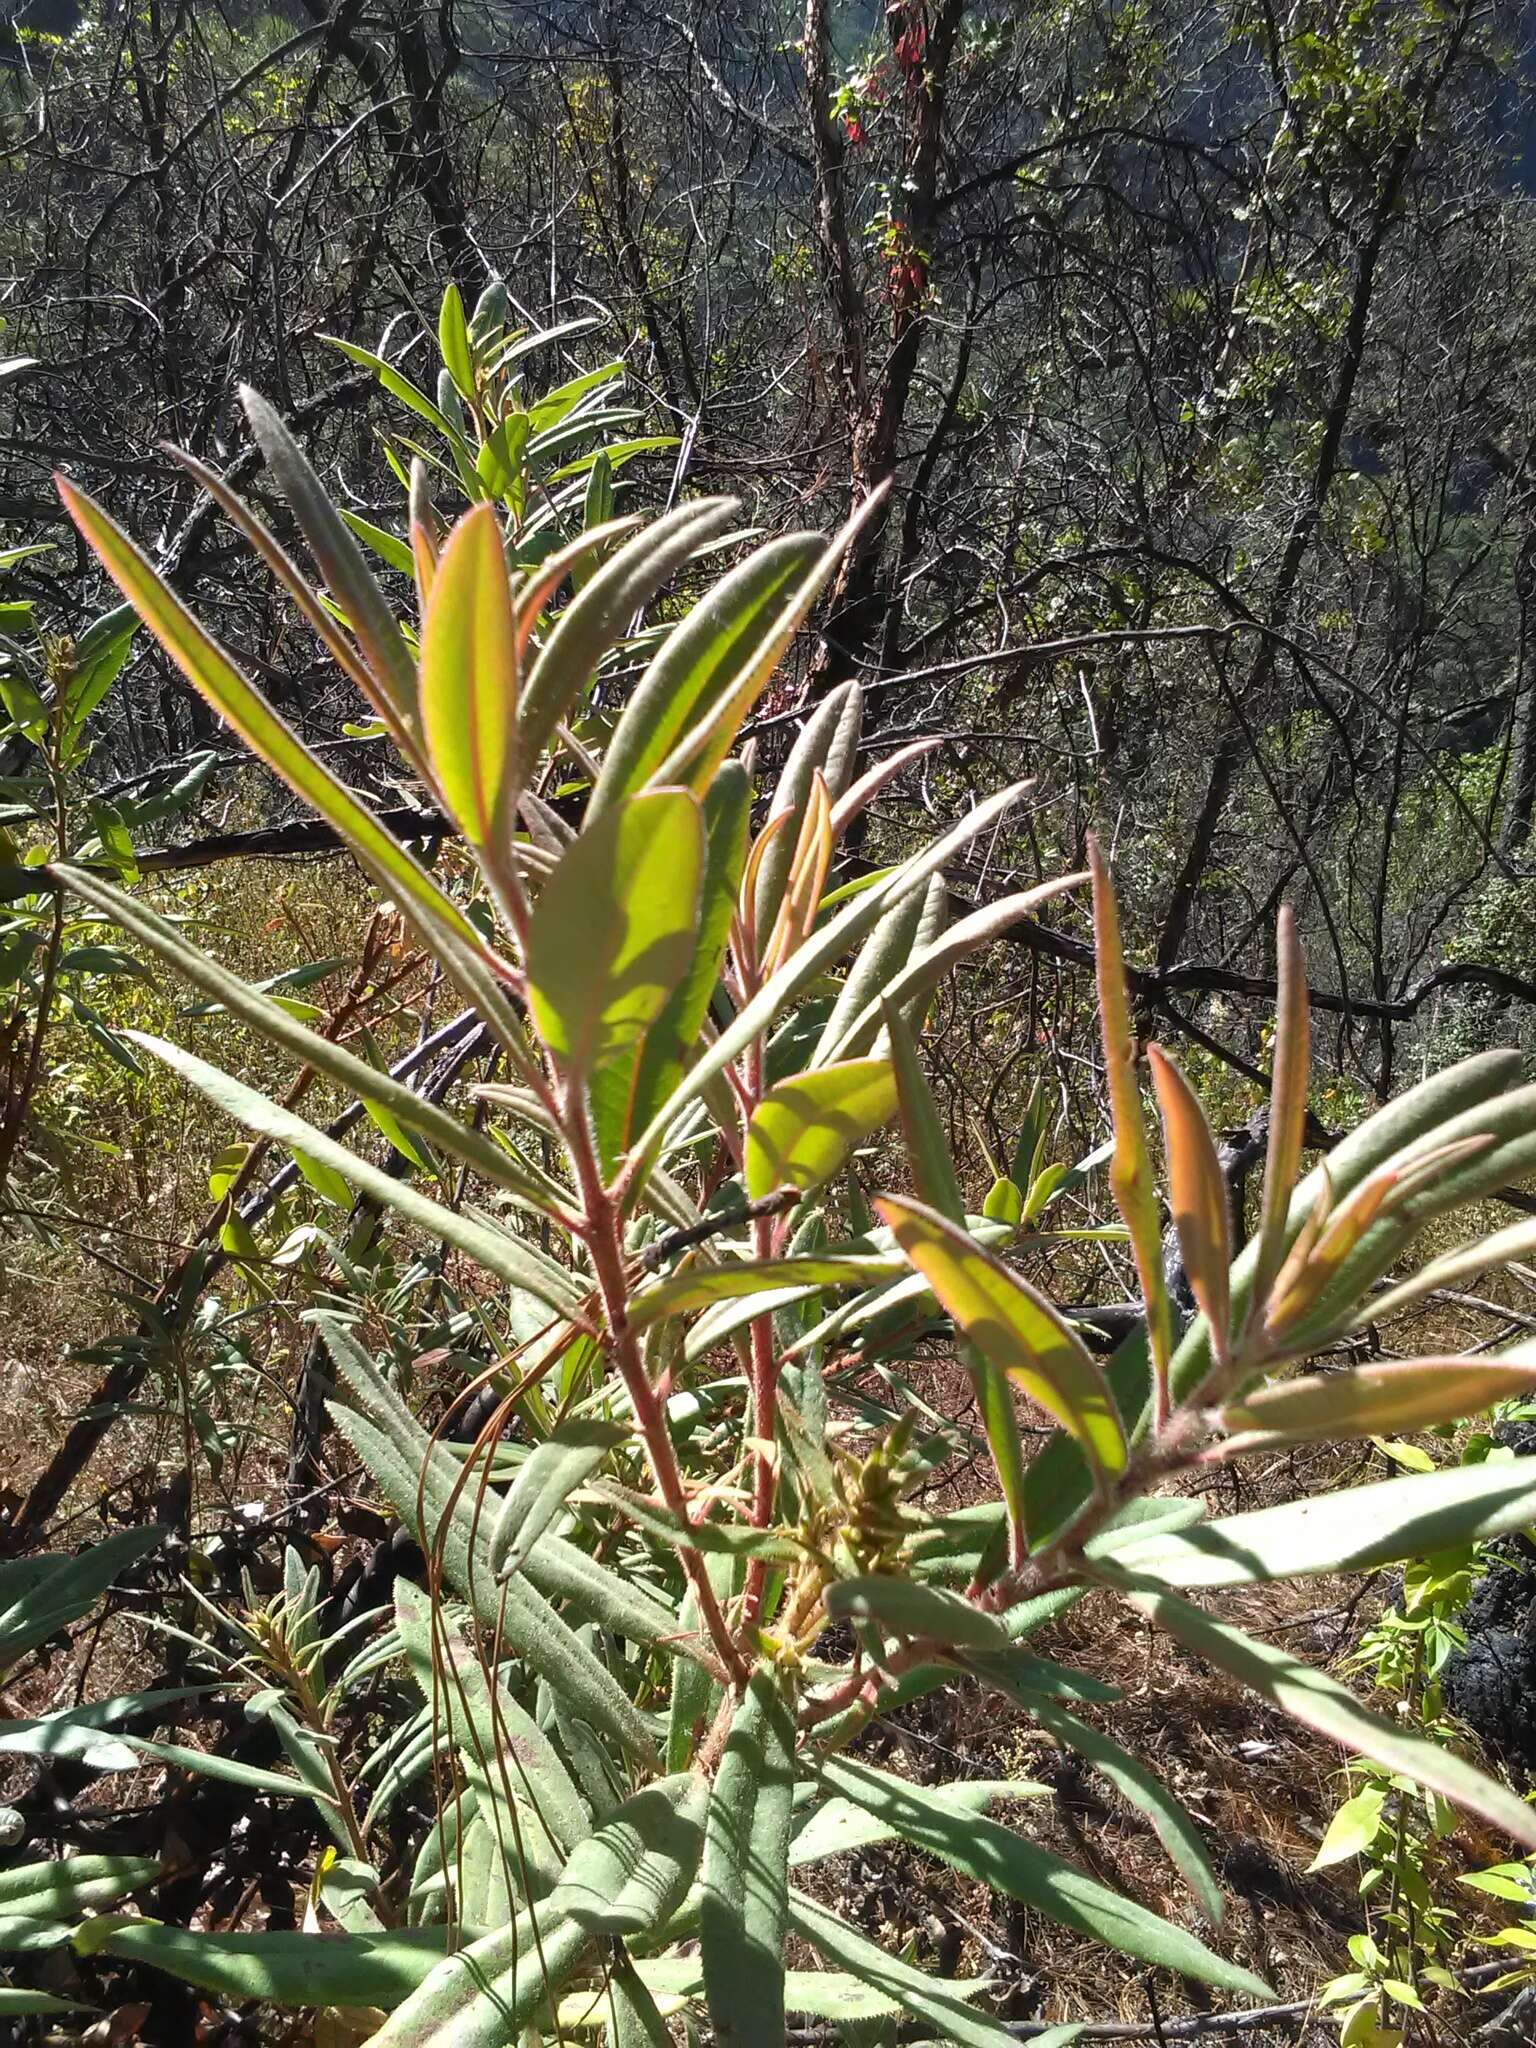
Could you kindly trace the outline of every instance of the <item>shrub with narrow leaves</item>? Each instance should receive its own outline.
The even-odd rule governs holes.
[[[1371,1712],[1326,1674],[1221,1619],[1204,1597],[1261,1580],[1375,1568],[1527,1523],[1536,1511],[1536,1459],[1448,1469],[1213,1521],[1168,1482],[1287,1445],[1441,1425],[1536,1384],[1529,1354],[1298,1370],[1365,1324],[1536,1245],[1528,1222],[1402,1275],[1423,1226],[1536,1169],[1536,1096],[1508,1055],[1475,1058],[1388,1105],[1301,1179],[1309,1056],[1306,982],[1290,917],[1280,919],[1281,987],[1268,1155],[1258,1232],[1234,1263],[1224,1182],[1205,1115],[1171,1056],[1149,1049],[1170,1204],[1198,1319],[1180,1335],[1165,1292],[1160,1220],[1110,882],[1094,851],[1091,884],[1114,1143],[1110,1182],[1145,1295],[1145,1323],[1104,1367],[1019,1266],[1072,1237],[1038,1112],[985,1216],[969,1215],[919,1054],[926,1010],[947,974],[1055,891],[1047,886],[949,917],[944,867],[1007,816],[1021,789],[1005,789],[890,867],[840,876],[838,852],[853,821],[920,747],[867,758],[853,685],[815,706],[761,806],[741,731],[846,544],[795,533],[757,547],[664,631],[631,642],[645,608],[729,527],[730,501],[686,502],[651,524],[603,522],[519,567],[514,507],[481,500],[444,537],[420,488],[408,545],[420,616],[404,627],[276,414],[251,397],[254,430],[328,583],[322,596],[246,511],[237,516],[468,848],[473,891],[423,867],[296,738],[99,506],[64,484],[74,520],[163,647],[236,732],[334,829],[407,920],[498,1051],[503,1075],[462,1118],[320,1035],[196,948],[183,931],[79,865],[59,877],[178,976],[408,1134],[423,1168],[397,1174],[174,1043],[139,1041],[241,1125],[317,1162],[477,1268],[520,1340],[487,1374],[502,1398],[468,1450],[428,1432],[343,1316],[318,1317],[339,1376],[335,1424],[430,1559],[429,1580],[340,1660],[317,1633],[317,1589],[295,1571],[281,1598],[238,1619],[230,1668],[255,1685],[294,1769],[254,1775],[319,1803],[337,1840],[313,1884],[314,1932],[222,1935],[105,1918],[79,1938],[221,1993],[376,2012],[379,2048],[505,2043],[562,2029],[663,2042],[672,2015],[706,2011],[719,2040],[776,2045],[792,2013],[848,2023],[895,2013],[968,2048],[1005,2048],[983,1982],[940,1979],[884,1952],[804,1883],[811,1864],[891,1838],[1141,1961],[1256,1999],[1267,1987],[1191,1930],[1117,1892],[1032,1839],[1026,1783],[914,1784],[859,1757],[869,1719],[941,1687],[996,1692],[1096,1767],[1146,1816],[1212,1927],[1223,1905],[1199,1826],[1155,1774],[1073,1710],[1105,1687],[1036,1653],[1029,1638],[1079,1600],[1115,1601],[1307,1727],[1536,1844],[1532,1809],[1456,1755]],[[958,1445],[906,1391],[902,1360],[939,1333],[965,1364],[997,1483],[992,1498],[945,1517],[919,1505],[918,1486]],[[361,1762],[339,1752],[335,1709],[360,1672],[404,1661],[420,1709]],[[381,1816],[429,1772],[436,1817],[403,1867],[393,1863]],[[886,1191],[866,1206],[858,1157],[880,1133]],[[1055,1427],[1031,1457],[1020,1412]],[[581,726],[595,688],[618,714]]]

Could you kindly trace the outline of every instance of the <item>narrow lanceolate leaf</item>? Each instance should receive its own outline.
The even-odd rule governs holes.
[[[1416,1782],[1481,1817],[1530,1848],[1536,1848],[1536,1809],[1436,1742],[1368,1711],[1346,1688],[1315,1667],[1304,1664],[1285,1651],[1220,1622],[1193,1604],[1155,1586],[1132,1583],[1121,1588],[1126,1601],[1185,1646],[1266,1698],[1294,1720]]]
[[[979,1989],[926,1975],[870,1941],[824,1905],[793,1889],[788,1899],[791,1928],[836,1967],[888,2000],[891,2008],[930,2025],[941,2038],[960,2044],[960,2048],[1016,2048],[1015,2035],[1002,2023],[976,2011],[966,2002]],[[1081,2034],[1079,2025],[1069,2024],[1032,2037],[1033,2048],[1065,2048]]]
[[[467,513],[451,534],[438,564],[422,631],[420,667],[420,711],[429,757],[445,804],[473,845],[488,846],[505,820],[509,787],[514,783],[518,659],[513,609],[499,522],[493,506],[484,503]]]
[[[1039,1727],[1101,1772],[1129,1803],[1147,1816],[1170,1858],[1188,1882],[1209,1922],[1220,1927],[1226,1906],[1203,1839],[1190,1813],[1158,1776],[1102,1730],[1070,1713],[1051,1697],[1035,1697],[1026,1702]]]
[[[787,1864],[795,1775],[795,1729],[774,1673],[757,1671],[737,1709],[708,1808],[701,1878],[700,1926],[705,1987],[711,2020],[719,2038],[737,2048],[782,2048],[785,2018],[783,1958],[787,1915]]]
[[[688,723],[708,710],[722,688],[732,680],[788,588],[820,553],[822,542],[817,534],[792,534],[765,544],[717,583],[672,630],[633,689],[605,754],[602,773],[590,799],[590,816],[596,818],[616,802],[642,788]]]
[[[736,507],[735,499],[713,499],[683,506],[646,526],[595,573],[560,616],[528,674],[519,712],[519,736],[523,759],[534,761],[552,736],[556,726],[584,696],[604,655],[627,632],[630,620],[707,539],[724,529]]]
[[[848,683],[833,691],[817,708],[796,739],[778,781],[770,808],[772,815],[787,814],[790,824],[770,845],[756,875],[752,906],[754,931],[764,954],[789,887],[791,874],[802,855],[807,822],[815,808],[822,809],[829,833],[830,803],[849,781],[862,711],[862,692],[856,684]],[[815,795],[818,774],[822,782],[820,805]]]
[[[395,2008],[383,2027],[369,2037],[369,2048],[503,2048],[520,2038],[521,2030],[540,2021],[548,2003],[581,1963],[594,1939],[580,1923],[557,1914],[545,1901],[511,1923],[439,1962],[425,1980]]]
[[[1347,1372],[1301,1376],[1261,1388],[1220,1410],[1220,1423],[1235,1439],[1230,1449],[1243,1449],[1251,1433],[1269,1443],[1290,1443],[1324,1438],[1336,1440],[1386,1433],[1412,1433],[1479,1414],[1502,1401],[1530,1397],[1536,1390],[1536,1357],[1515,1354],[1481,1361],[1450,1357],[1366,1364]]]
[[[1270,1116],[1258,1250],[1254,1267],[1253,1300],[1261,1309],[1285,1256],[1287,1216],[1304,1146],[1310,1075],[1310,1021],[1305,965],[1290,905],[1282,905],[1277,926],[1278,993]]]
[[[1001,1651],[1008,1646],[1008,1635],[999,1620],[955,1595],[902,1577],[874,1574],[836,1581],[825,1591],[827,1614],[856,1623],[873,1622],[888,1634],[927,1639],[951,1645]]]
[[[786,587],[781,601],[743,650],[737,670],[678,742],[654,776],[656,780],[680,778],[698,791],[706,787],[736,742],[742,724],[780,662],[848,546],[875,513],[886,494],[883,487],[872,494],[810,564],[805,573]]]
[[[636,1298],[629,1319],[638,1332],[665,1318],[722,1300],[752,1297],[762,1293],[784,1294],[790,1300],[801,1300],[817,1288],[877,1286],[898,1276],[905,1269],[894,1259],[832,1253],[691,1270],[665,1281]]]
[[[705,852],[702,807],[688,791],[666,788],[634,798],[584,830],[546,881],[535,910],[528,945],[529,1006],[544,1041],[574,1075],[587,1076],[599,1062],[634,1043],[656,1019],[688,970],[694,952]]]
[[[60,478],[56,484],[70,514],[117,584],[188,679],[250,747],[337,831],[378,882],[418,921],[425,937],[445,931],[478,956],[482,942],[472,926],[405,850],[340,781],[313,756],[283,719],[266,703],[159,576],[142,553],[90,498]]]
[[[1159,1046],[1151,1045],[1147,1052],[1163,1120],[1172,1210],[1191,1291],[1210,1328],[1217,1356],[1226,1354],[1229,1318],[1230,1229],[1225,1185],[1212,1135],[1201,1105],[1181,1072]]]
[[[706,1089],[715,1076],[769,1028],[794,997],[902,901],[927,883],[957,852],[1016,803],[1030,785],[1019,782],[985,801],[929,846],[895,869],[886,879],[842,908],[780,969],[693,1064],[669,1098],[658,1109],[636,1147],[642,1166],[650,1164],[660,1150],[675,1116]]]
[[[110,915],[119,926],[155,953],[163,962],[255,1030],[376,1109],[382,1110],[447,1154],[469,1164],[494,1184],[515,1192],[519,1200],[547,1214],[563,1192],[523,1160],[460,1119],[308,1027],[260,989],[246,983],[188,941],[180,929],[139,900],[86,870],[60,865],[51,869],[79,896]]]
[[[673,1085],[698,1039],[719,980],[745,857],[751,805],[751,779],[740,762],[725,763],[704,797],[707,851],[696,948],[688,972],[641,1043],[630,1091],[622,1142],[627,1143],[631,1127],[643,1128]]]
[[[896,1083],[889,1061],[868,1058],[810,1072],[780,1083],[763,1098],[752,1115],[746,1136],[745,1169],[748,1194],[754,1200],[786,1185],[806,1191],[822,1184],[838,1171],[853,1149],[887,1121],[897,1106]]]
[[[241,386],[240,398],[268,465],[290,505],[336,602],[345,612],[379,685],[408,726],[414,725],[416,677],[410,654],[393,612],[372,575],[354,539],[318,477],[274,408],[249,386]]]
[[[118,1531],[74,1557],[51,1556],[8,1561],[0,1572],[0,1675],[30,1650],[87,1613],[119,1575],[161,1545],[169,1532],[159,1525]]]
[[[1354,1320],[1355,1328],[1388,1318],[1425,1296],[1442,1288],[1456,1288],[1472,1277],[1536,1255],[1536,1218],[1528,1218],[1428,1262],[1409,1278],[1388,1288],[1385,1293],[1370,1295],[1363,1301]]]
[[[642,1934],[664,1925],[683,1903],[697,1870],[703,1843],[702,1823],[711,1792],[707,1778],[684,1772],[654,1784],[623,1803],[574,1850],[552,1898],[553,1909],[570,1915],[593,1933],[622,1937]]]
[[[444,364],[461,396],[468,402],[475,398],[474,365],[469,330],[458,285],[450,280],[443,297],[438,324],[439,348]]]
[[[202,1933],[148,1920],[109,1916],[86,1922],[74,1938],[77,1952],[146,1964],[218,1996],[234,2000],[256,1999],[287,2006],[393,2007],[415,1990],[441,1961],[448,1933],[441,1927],[401,1929],[380,1933],[311,1934],[283,1931],[244,1933]]]
[[[1136,1046],[1128,1008],[1118,912],[1110,879],[1095,838],[1089,835],[1088,852],[1093,894],[1097,980],[1102,1038],[1115,1138],[1110,1178],[1115,1200],[1128,1229],[1147,1314],[1153,1375],[1157,1386],[1166,1387],[1172,1343],[1170,1315],[1162,1267],[1160,1227],[1136,1074]]]
[[[0,1872],[0,1917],[22,1916],[61,1920],[78,1919],[88,1908],[99,1908],[157,1880],[163,1867],[156,1858],[97,1855],[78,1855],[20,1865]]]
[[[889,1034],[902,1128],[919,1197],[931,1208],[958,1225],[964,1224],[965,1208],[948,1141],[934,1096],[922,1067],[914,1035],[898,1009],[888,1004],[885,1009],[885,1025]]]
[[[1081,1341],[1039,1294],[952,1223],[920,1203],[886,1196],[876,1206],[914,1267],[919,1271],[967,1340],[992,1364],[1049,1411],[1075,1437],[1097,1471],[1111,1476],[1124,1468],[1127,1452],[1119,1417],[1101,1372]]]
[[[533,1818],[531,1833],[525,1816],[522,1843],[531,1856],[551,1855],[555,1871],[589,1831],[590,1822],[576,1788],[548,1736],[498,1681],[493,1691],[475,1648],[465,1640],[455,1620],[447,1623],[434,1609],[425,1591],[402,1578],[395,1583],[395,1615],[408,1665],[444,1738],[461,1752],[474,1791],[484,1804],[509,1803]]]
[[[1001,899],[945,927],[941,919],[933,937],[920,927],[904,943],[894,921],[873,934],[848,979],[816,1052],[817,1064],[865,1052],[879,1030],[885,1005],[897,1008],[909,1016],[917,1015],[924,1000],[965,957],[986,947],[1046,901],[1080,884],[1083,875],[1069,875]],[[930,923],[926,904],[921,919],[922,927]]]
[[[1536,1521],[1536,1458],[1521,1458],[1378,1482],[1219,1519],[1185,1529],[1161,1528],[1139,1536],[1133,1530],[1108,1553],[1091,1546],[1089,1554],[1108,1555],[1118,1569],[1171,1586],[1213,1588],[1293,1576],[1364,1570],[1497,1536]]]
[[[507,1577],[521,1569],[533,1548],[562,1509],[569,1494],[595,1472],[607,1455],[630,1434],[619,1425],[597,1418],[568,1421],[535,1446],[520,1469],[493,1527],[490,1546],[491,1564],[498,1577]]]
[[[1057,1921],[1149,1963],[1248,1995],[1270,1996],[1269,1988],[1251,1973],[1221,1958],[1186,1930],[1113,1891],[1049,1851],[985,1816],[957,1814],[925,1788],[844,1757],[831,1757],[821,1767],[822,1781],[832,1790],[890,1821],[901,1838],[933,1853],[975,1881],[1006,1893]]]
[[[1477,1055],[1413,1087],[1368,1118],[1330,1155],[1325,1169],[1335,1192],[1342,1197],[1400,1149],[1457,1117],[1495,1118],[1504,1110],[1520,1080],[1520,1055],[1500,1051]],[[1064,1527],[1089,1493],[1089,1477],[1075,1446],[1064,1432],[1038,1453],[1030,1468],[1030,1525],[1035,1542],[1046,1540]],[[1113,1393],[1133,1432],[1138,1434],[1149,1405],[1149,1361],[1142,1331],[1123,1344],[1108,1370]],[[1207,1379],[1212,1362],[1208,1332],[1202,1318],[1186,1334],[1174,1359],[1170,1376],[1173,1398],[1186,1399]],[[1321,1165],[1293,1191],[1283,1234],[1287,1245],[1301,1229],[1325,1182]],[[1234,1317],[1240,1324],[1249,1312],[1258,1246],[1257,1239],[1239,1257],[1231,1274]],[[1351,1300],[1352,1309],[1369,1286],[1368,1278]]]
[[[563,1313],[569,1313],[581,1299],[573,1281],[531,1244],[441,1205],[334,1140],[302,1118],[179,1047],[144,1033],[129,1033],[132,1040],[183,1077],[222,1110],[245,1127],[304,1154],[431,1235],[445,1240],[491,1271]]]

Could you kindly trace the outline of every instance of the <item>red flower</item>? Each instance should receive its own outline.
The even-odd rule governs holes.
[[[864,145],[866,138],[866,132],[862,121],[857,115],[850,115],[846,118],[846,138],[849,145],[856,148]]]

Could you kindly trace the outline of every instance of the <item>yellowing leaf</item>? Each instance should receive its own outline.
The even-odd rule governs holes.
[[[1098,1473],[1114,1475],[1126,1467],[1127,1449],[1121,1422],[1103,1375],[1079,1338],[1026,1283],[938,1213],[910,1200],[886,1197],[875,1205],[905,1253],[972,1346],[1051,1413],[1077,1441]]]
[[[1230,1232],[1225,1185],[1214,1143],[1203,1110],[1184,1076],[1159,1046],[1149,1046],[1148,1055],[1163,1120],[1173,1216],[1191,1289],[1210,1327],[1213,1346],[1219,1356],[1225,1352],[1229,1320]]]
[[[1166,1389],[1171,1346],[1171,1325],[1161,1257],[1161,1235],[1135,1070],[1136,1048],[1127,1002],[1118,913],[1109,875],[1094,837],[1090,834],[1087,847],[1092,885],[1097,981],[1103,1047],[1115,1138],[1110,1174],[1113,1195],[1129,1232],[1144,1299],[1155,1389]]]
[[[749,1196],[754,1200],[786,1184],[804,1190],[820,1185],[836,1173],[852,1149],[890,1118],[897,1106],[896,1082],[889,1062],[883,1059],[863,1059],[821,1068],[780,1083],[762,1099],[751,1119],[746,1138],[746,1182]]]
[[[568,849],[545,883],[533,916],[528,945],[529,1006],[538,1029],[549,1048],[576,1074],[589,1074],[597,1061],[634,1040],[656,1019],[689,969],[694,949],[705,855],[705,830],[701,805],[686,789],[662,789],[633,797],[589,826]]]
[[[1502,1401],[1529,1397],[1536,1389],[1536,1362],[1512,1357],[1473,1360],[1445,1357],[1367,1364],[1345,1373],[1302,1376],[1261,1388],[1222,1410],[1222,1425],[1233,1432],[1257,1431],[1294,1441],[1374,1436],[1387,1432],[1414,1432],[1477,1414]]]
[[[473,845],[487,845],[502,813],[513,760],[517,697],[517,653],[513,610],[498,518],[492,506],[484,503],[467,513],[452,532],[438,562],[423,626],[420,671],[420,709],[429,755],[445,803]]]

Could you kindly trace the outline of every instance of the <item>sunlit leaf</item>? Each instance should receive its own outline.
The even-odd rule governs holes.
[[[420,712],[429,755],[446,805],[473,844],[488,847],[504,829],[507,789],[516,772],[517,654],[514,618],[498,518],[492,506],[481,505],[468,512],[449,537],[438,562],[422,631],[420,674]]]
[[[1269,1997],[1268,1987],[1252,1973],[1220,1957],[1176,1923],[1116,1893],[1042,1846],[982,1815],[960,1815],[936,1799],[928,1789],[851,1759],[835,1756],[822,1763],[821,1778],[830,1789],[888,1820],[903,1839],[930,1851],[974,1881],[1017,1899],[1048,1917],[1150,1963],[1249,1995]]]
[[[1161,1233],[1136,1073],[1136,1044],[1128,1009],[1118,913],[1110,877],[1094,837],[1089,834],[1088,852],[1093,894],[1097,980],[1102,1040],[1115,1135],[1110,1177],[1115,1200],[1129,1232],[1147,1318],[1154,1382],[1166,1388],[1172,1343],[1170,1315],[1161,1257]]]
[[[631,1044],[657,1018],[689,969],[694,951],[706,849],[702,808],[688,791],[663,788],[637,797],[584,829],[546,881],[535,908],[528,944],[529,1006],[545,1042],[573,1073],[584,1076],[616,1049]]]
[[[1120,1421],[1099,1368],[1081,1341],[1044,1298],[948,1220],[914,1202],[887,1196],[876,1205],[884,1221],[895,1231],[899,1244],[968,1340],[989,1361],[1049,1411],[1075,1437],[1099,1470],[1108,1475],[1124,1469],[1127,1452]]]
[[[1449,1357],[1367,1363],[1344,1372],[1302,1376],[1269,1384],[1220,1409],[1221,1426],[1238,1438],[1256,1432],[1270,1441],[1340,1440],[1389,1432],[1412,1433],[1479,1414],[1503,1401],[1530,1397],[1536,1390],[1536,1358],[1521,1355],[1526,1347],[1498,1358],[1472,1360]]]
[[[782,2048],[784,2033],[784,1953],[787,1911],[787,1864],[795,1775],[795,1728],[773,1673],[756,1672],[736,1712],[708,1806],[701,1880],[700,1925],[704,1978],[711,2020],[719,2036],[737,2048]]]
[[[1184,1076],[1162,1048],[1152,1044],[1147,1051],[1164,1125],[1171,1205],[1190,1288],[1210,1328],[1218,1356],[1226,1352],[1229,1318],[1230,1227],[1225,1185],[1214,1141],[1202,1108]]]
[[[896,1084],[890,1063],[885,1059],[865,1059],[814,1071],[777,1084],[759,1103],[749,1123],[746,1140],[746,1185],[753,1200],[785,1186],[809,1190],[832,1178],[852,1151],[890,1118],[896,1107]]]

